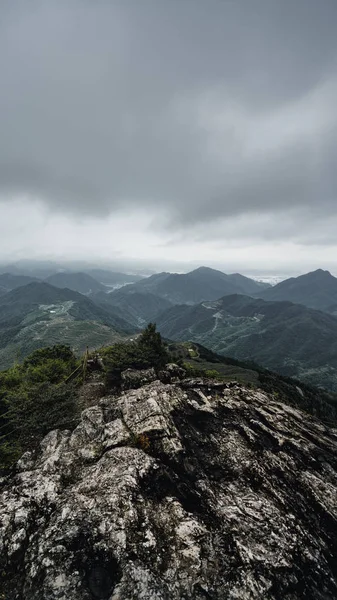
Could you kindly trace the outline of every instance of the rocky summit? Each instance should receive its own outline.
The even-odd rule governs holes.
[[[100,398],[83,411],[80,424],[72,431],[51,431],[43,440],[38,451],[25,453],[12,473],[1,480],[0,528],[1,560],[1,598],[8,600],[207,600],[300,599],[325,600],[337,598],[337,432],[314,418],[278,401],[274,396],[236,384],[200,379],[185,379],[173,382],[155,380],[140,387]]]

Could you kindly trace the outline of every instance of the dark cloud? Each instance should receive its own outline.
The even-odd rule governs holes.
[[[19,194],[40,198],[55,210],[97,216],[132,207],[164,211],[167,226],[190,228],[221,218],[254,213],[275,215],[297,206],[298,220],[306,211],[324,210],[326,217],[336,214],[337,82],[337,0],[143,0],[103,1],[75,0],[27,1],[3,0],[0,6],[0,195],[7,199]]]

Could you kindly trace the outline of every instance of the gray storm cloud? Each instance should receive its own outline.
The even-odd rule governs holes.
[[[57,211],[99,216],[130,207],[165,210],[168,224],[186,226],[226,217],[297,209],[297,214],[324,210],[326,216],[336,215],[337,101],[337,0],[228,0],[145,0],[107,1],[65,0],[20,2],[3,0],[0,5],[0,196],[7,200],[20,193],[41,200]]]

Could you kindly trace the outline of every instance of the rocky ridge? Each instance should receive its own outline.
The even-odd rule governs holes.
[[[337,432],[299,410],[277,401],[270,395],[233,383],[225,384],[203,379],[175,379],[171,368],[161,382],[148,373],[150,383],[99,399],[82,413],[81,421],[74,431],[52,431],[44,439],[37,454],[26,453],[17,464],[16,472],[1,481],[0,520],[0,597],[10,600],[136,600],[227,599],[324,600],[337,598]],[[133,379],[130,373],[125,378],[130,388]]]

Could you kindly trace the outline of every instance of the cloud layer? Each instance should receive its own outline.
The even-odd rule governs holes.
[[[0,7],[0,196],[3,211],[6,204],[24,195],[28,202],[38,200],[55,214],[69,215],[70,219],[104,219],[116,213],[149,215],[147,223],[169,233],[166,241],[185,234],[193,239],[221,237],[224,233],[231,239],[290,240],[303,244],[332,244],[332,223],[337,225],[337,176],[336,172],[337,144],[337,4],[335,0],[253,0],[209,0],[126,0],[63,0],[39,1],[3,0]]]

